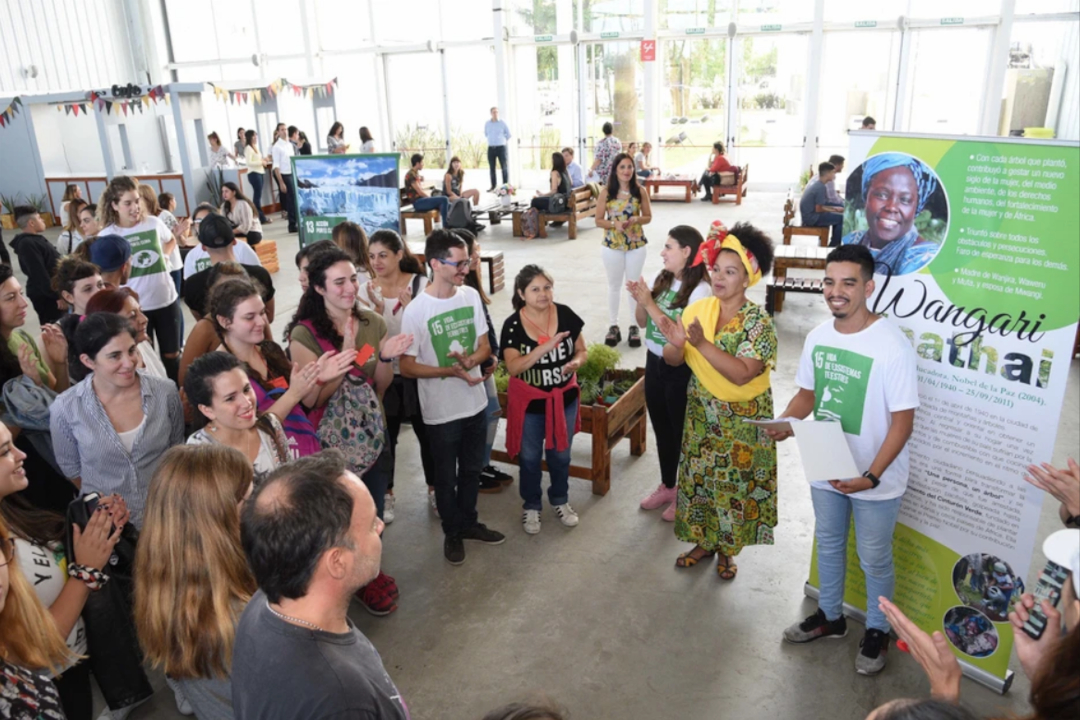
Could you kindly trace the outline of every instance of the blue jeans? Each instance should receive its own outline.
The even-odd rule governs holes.
[[[394,465],[392,449],[387,444],[374,464],[361,478],[371,494],[376,508],[377,516],[381,519],[383,515],[386,493],[392,477]]]
[[[545,449],[545,425],[546,415],[539,413],[525,413],[519,457],[520,492],[525,510],[542,510],[542,475],[541,462],[545,452],[550,478],[548,497],[549,503],[553,506],[568,503],[569,475],[573,430],[578,410],[578,403],[576,400],[564,408],[569,442],[565,450]]]
[[[489,146],[487,151],[490,174],[490,182],[492,188],[496,187],[496,160],[501,163],[502,179],[503,184],[508,183],[507,150],[505,145],[499,146]]]
[[[435,462],[434,473],[434,483],[436,502],[444,532],[448,536],[458,535],[476,525],[478,516],[476,508],[479,491],[479,478],[483,465],[483,452],[487,422],[486,408],[473,416],[445,423],[425,426],[430,449]]]
[[[252,193],[251,200],[257,210],[261,222],[266,223],[267,219],[262,209],[262,197],[264,181],[264,173],[247,172],[247,176],[252,188]]]
[[[842,615],[845,582],[847,541],[851,517],[854,512],[856,544],[860,565],[865,575],[867,602],[867,616],[866,627],[890,632],[889,622],[878,606],[878,596],[892,598],[895,583],[893,553],[893,534],[903,497],[880,501],[866,500],[812,487],[811,492],[815,516],[815,533],[819,578],[819,607],[829,620],[836,620]]]
[[[840,245],[842,233],[843,219],[843,214],[832,212],[825,212],[818,215],[818,219],[814,226],[819,227],[831,227],[832,231],[829,246],[836,247]]]
[[[436,196],[434,197],[418,198],[412,202],[413,208],[419,212],[424,212],[434,209],[439,209],[442,222],[445,227],[446,218],[449,207],[449,199],[444,196]]]

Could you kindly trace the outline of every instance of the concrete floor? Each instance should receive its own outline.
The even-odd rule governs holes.
[[[612,489],[606,497],[593,496],[587,482],[571,480],[571,501],[582,517],[580,527],[567,529],[546,509],[542,534],[527,537],[521,530],[517,482],[501,494],[480,496],[480,520],[509,536],[500,547],[467,546],[467,563],[453,568],[442,558],[442,532],[427,506],[415,440],[409,431],[402,434],[397,482],[397,518],[384,535],[384,570],[396,578],[402,594],[396,614],[376,619],[355,604],[351,616],[380,652],[416,720],[468,720],[513,700],[546,696],[563,704],[575,719],[819,718],[860,720],[879,704],[898,697],[926,696],[929,686],[916,662],[893,648],[887,670],[875,679],[859,676],[852,669],[863,627],[855,622],[843,641],[799,647],[781,642],[781,629],[811,613],[816,605],[802,595],[811,556],[813,512],[792,443],[779,449],[780,519],[773,547],[753,547],[741,554],[738,580],[721,584],[712,566],[677,571],[673,560],[686,547],[675,539],[671,524],[638,509],[639,500],[659,482],[651,428],[648,453],[633,459],[625,442],[612,453]],[[606,283],[598,252],[602,235],[590,219],[572,242],[557,228],[548,239],[526,242],[512,237],[508,222],[481,233],[483,247],[504,251],[508,283],[523,264],[538,263],[553,273],[557,300],[570,305],[586,321],[586,340],[600,343],[606,330]],[[751,192],[742,204],[654,203],[646,278],[660,268],[659,251],[667,229],[681,223],[704,229],[713,220],[752,222],[779,237],[784,194]],[[779,363],[772,386],[779,408],[794,394],[794,373],[805,334],[828,316],[820,297],[794,295],[778,318]],[[300,298],[292,259],[298,241],[278,219],[264,231],[278,242],[282,270],[276,276],[278,337]],[[1014,658],[1011,666],[1019,676],[1005,697],[965,679],[962,701],[985,717],[1025,713],[1029,686]],[[1077,453],[1080,424],[1077,384],[1080,367],[1074,360],[1053,462]],[[180,717],[167,689],[132,714],[132,719]],[[490,312],[498,327],[511,311],[509,288],[494,296]],[[1058,527],[1055,503],[1045,503],[1038,543]],[[622,343],[623,367],[644,366],[645,348],[632,350]],[[587,464],[590,441],[580,435],[574,444],[574,457]],[[1044,559],[1038,550],[1027,585],[1031,587]],[[422,225],[411,221],[409,239],[421,239]],[[764,289],[751,289],[751,299],[764,303]],[[621,320],[624,330],[631,317],[624,305]]]

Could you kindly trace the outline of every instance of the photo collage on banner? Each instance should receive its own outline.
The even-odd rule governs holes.
[[[897,605],[926,632],[942,631],[970,676],[1004,692],[1013,640],[1007,614],[1025,590],[1044,494],[1022,479],[1029,463],[1051,462],[1080,315],[1080,243],[1076,242],[1080,218],[1080,145],[1063,142],[854,133],[851,138],[843,244],[860,243],[871,249],[877,263],[871,309],[889,317],[910,340],[917,355],[920,403],[910,441],[910,476],[894,538]],[[852,534],[849,540],[846,603],[860,613],[868,600]],[[811,567],[808,591],[818,586],[816,555]]]
[[[300,225],[300,243],[301,247],[323,239],[330,239],[333,227],[344,221],[351,221],[360,225],[369,236],[378,229],[400,230],[399,155],[395,154],[345,154],[298,156],[292,156],[293,176],[296,186],[297,205]]]

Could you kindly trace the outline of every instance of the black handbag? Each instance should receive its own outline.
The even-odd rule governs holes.
[[[153,695],[153,690],[143,668],[143,657],[138,641],[133,618],[133,572],[138,536],[138,530],[129,523],[124,526],[107,568],[102,569],[110,578],[103,588],[89,594],[82,613],[86,629],[90,668],[110,709],[116,710],[140,703]],[[84,530],[91,516],[87,501],[88,495],[74,500],[68,505],[65,544],[66,556],[71,563],[75,561],[72,526],[76,524]]]
[[[550,196],[548,211],[549,214],[561,214],[566,212],[567,206],[567,196],[562,193],[555,193]]]

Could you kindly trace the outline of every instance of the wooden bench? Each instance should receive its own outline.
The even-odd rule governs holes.
[[[722,195],[735,195],[735,205],[741,205],[742,198],[746,196],[746,183],[748,179],[748,175],[749,163],[737,169],[736,185],[721,185],[717,184],[712,186],[712,204],[718,204]]]
[[[832,230],[831,227],[805,227],[793,224],[795,209],[794,199],[789,193],[784,206],[783,239],[783,245],[790,245],[793,235],[816,236],[820,247],[828,246]]]
[[[768,278],[766,289],[766,310],[771,316],[782,310],[784,295],[789,292],[823,294],[823,280],[819,278],[793,278],[780,276]]]
[[[539,212],[539,226],[538,237],[547,238],[547,224],[551,222],[566,222],[568,226],[568,239],[576,239],[578,222],[595,216],[596,200],[588,186],[582,186],[571,191],[568,198],[567,211],[563,213],[554,214]],[[517,237],[522,237],[521,215],[530,208],[526,205],[519,208],[515,208],[513,212],[513,234]]]
[[[414,210],[412,205],[406,195],[406,190],[403,188],[398,190],[401,204],[400,217],[400,223],[401,233],[403,236],[407,234],[406,220],[413,219],[419,219],[424,221],[424,232],[425,236],[432,232],[434,223],[441,220],[440,210],[434,209],[422,212]]]
[[[824,271],[830,249],[812,246],[802,246],[783,245],[776,247],[773,268],[773,277],[769,278],[766,284],[766,310],[772,315],[782,310],[784,297],[786,292],[815,293],[819,294],[823,292],[823,277],[815,278],[787,278],[787,272],[792,269]]]

